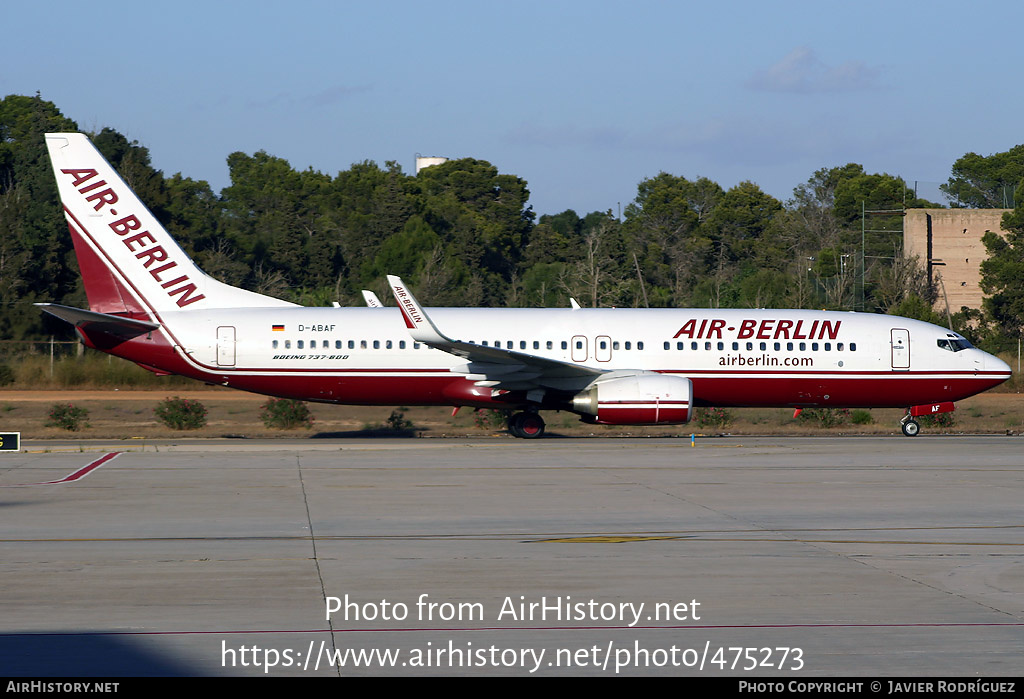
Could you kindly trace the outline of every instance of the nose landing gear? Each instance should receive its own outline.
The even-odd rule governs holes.
[[[908,412],[901,421],[901,429],[904,435],[909,437],[913,437],[918,435],[920,431],[920,424],[912,418],[911,414]]]

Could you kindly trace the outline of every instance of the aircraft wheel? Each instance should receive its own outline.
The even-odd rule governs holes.
[[[524,413],[517,413],[510,416],[507,420],[507,427],[508,431],[513,437],[520,438],[524,436],[520,428],[521,419]]]
[[[918,422],[912,419],[906,421],[901,424],[901,428],[904,435],[910,437],[918,436],[920,430],[920,426]]]
[[[515,437],[527,439],[533,439],[541,437],[544,433],[545,429],[545,423],[543,419],[539,414],[532,412],[521,412],[513,415],[509,420],[508,424],[509,432]]]

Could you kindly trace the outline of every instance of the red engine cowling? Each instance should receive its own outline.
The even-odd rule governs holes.
[[[593,418],[594,422],[611,425],[682,424],[689,422],[691,414],[692,382],[686,378],[655,373],[644,373],[599,380],[573,398],[572,405],[574,411]]]

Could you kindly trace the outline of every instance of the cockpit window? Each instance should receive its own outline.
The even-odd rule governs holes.
[[[938,347],[951,352],[958,352],[972,347],[971,343],[965,339],[961,338],[951,338],[947,339],[938,339],[937,342]]]

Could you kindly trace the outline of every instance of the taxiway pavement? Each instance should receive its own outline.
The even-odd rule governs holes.
[[[260,442],[99,443],[25,444],[32,453],[0,455],[0,676],[258,675],[748,675],[786,681],[821,675],[1020,675],[1024,645],[1024,441],[1017,437],[938,437],[901,438],[758,438],[672,439],[305,440]],[[79,477],[73,477],[105,454],[129,449]]]

